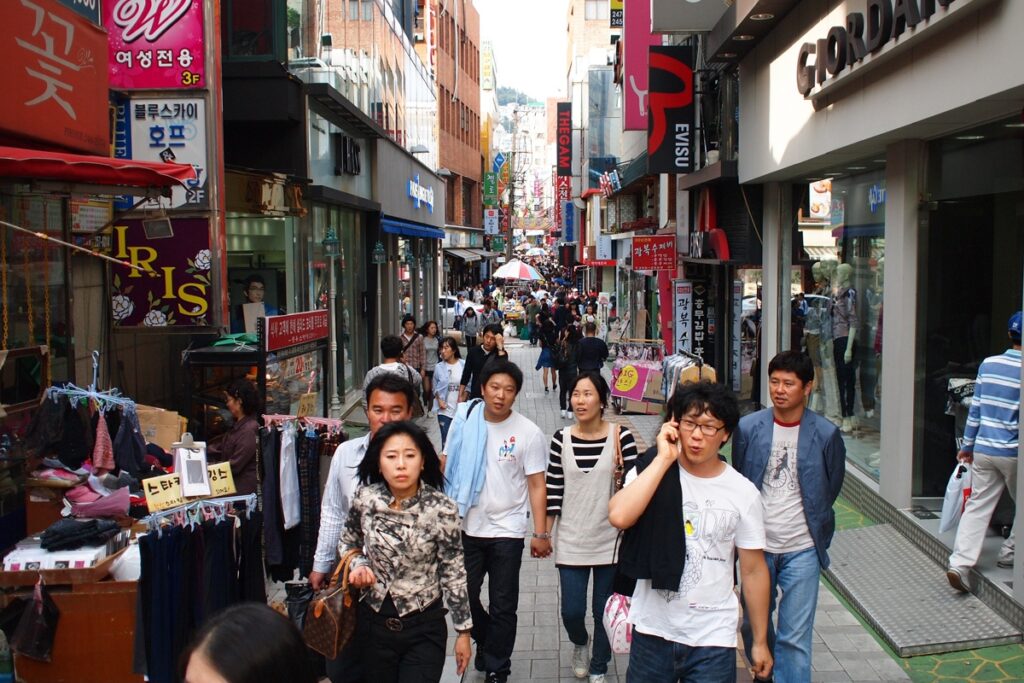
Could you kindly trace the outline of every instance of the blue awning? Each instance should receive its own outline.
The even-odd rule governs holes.
[[[381,230],[387,233],[405,236],[432,239],[444,239],[445,233],[443,229],[393,218],[385,217],[381,219]]]

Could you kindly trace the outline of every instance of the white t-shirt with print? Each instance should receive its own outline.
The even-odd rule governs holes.
[[[446,410],[438,410],[438,415],[443,415],[452,418],[455,416],[458,402],[460,382],[465,365],[465,360],[460,358],[453,364],[448,364],[448,382],[445,394],[445,398]],[[439,361],[439,363],[445,363],[445,361]],[[439,389],[435,387],[435,392]]]
[[[797,470],[799,424],[785,424],[775,421],[774,425],[771,450],[761,489],[761,496],[763,507],[763,518],[769,521],[766,525],[766,551],[774,553],[788,553],[804,550],[815,546],[806,522]]]
[[[737,647],[738,599],[734,591],[734,548],[763,549],[765,542],[762,509],[756,487],[733,468],[727,466],[721,474],[710,478],[695,477],[677,465],[682,488],[683,512],[686,537],[686,562],[678,591],[654,590],[649,579],[638,580],[631,603],[629,621],[639,632],[691,646]],[[627,477],[627,486],[636,476],[634,469]]]
[[[529,496],[526,476],[545,472],[547,463],[547,444],[543,433],[534,423],[514,410],[509,418],[499,423],[487,422],[487,443],[485,479],[477,504],[469,509],[463,521],[463,530],[470,536],[486,538],[522,538],[528,531]]]

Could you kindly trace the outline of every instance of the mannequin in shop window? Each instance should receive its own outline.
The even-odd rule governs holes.
[[[814,300],[813,305],[809,305],[804,320],[804,344],[808,355],[811,359],[815,372],[814,392],[811,397],[810,404],[811,409],[823,413],[824,405],[823,358],[822,354],[826,352],[825,343],[831,339],[831,323],[828,308],[820,304],[821,300]],[[818,295],[829,293],[829,283],[825,276],[825,271],[822,263],[816,262],[811,266],[811,271],[814,282],[812,293]]]
[[[251,274],[243,280],[243,294],[244,300],[234,308],[231,327],[232,333],[255,332],[255,329],[247,329],[245,311],[247,305],[252,304],[262,305],[262,313],[257,309],[255,318],[280,315],[284,312],[264,301],[266,293],[266,286],[264,278],[258,274]]]
[[[832,318],[833,350],[842,416],[842,431],[847,434],[853,430],[853,424],[856,377],[854,355],[859,321],[857,309],[857,291],[851,286],[853,266],[844,263],[837,266],[835,274],[836,291],[832,305]]]

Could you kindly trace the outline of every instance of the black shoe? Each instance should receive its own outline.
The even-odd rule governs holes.
[[[485,683],[506,683],[508,679],[508,674],[492,673],[488,673],[485,680]]]
[[[474,664],[476,671],[480,672],[484,672],[486,669],[484,659],[484,655],[479,645],[477,645],[477,651],[475,657]]]
[[[548,387],[545,387],[544,391],[546,392],[544,393],[549,393],[549,391]]]

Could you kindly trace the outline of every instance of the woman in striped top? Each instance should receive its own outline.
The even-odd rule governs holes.
[[[547,530],[556,532],[554,544],[556,565],[560,574],[562,621],[574,646],[572,666],[577,678],[589,677],[591,683],[603,683],[612,652],[606,634],[600,625],[605,604],[612,591],[615,547],[618,532],[608,521],[608,502],[614,491],[615,471],[619,457],[627,470],[637,458],[637,446],[629,430],[605,421],[602,416],[609,397],[609,385],[598,372],[583,372],[573,380],[569,391],[572,410],[577,420],[575,425],[556,431],[551,440],[546,480],[547,494]],[[588,652],[589,638],[585,624],[587,591],[591,573],[594,577],[592,609],[595,626],[592,654]]]

